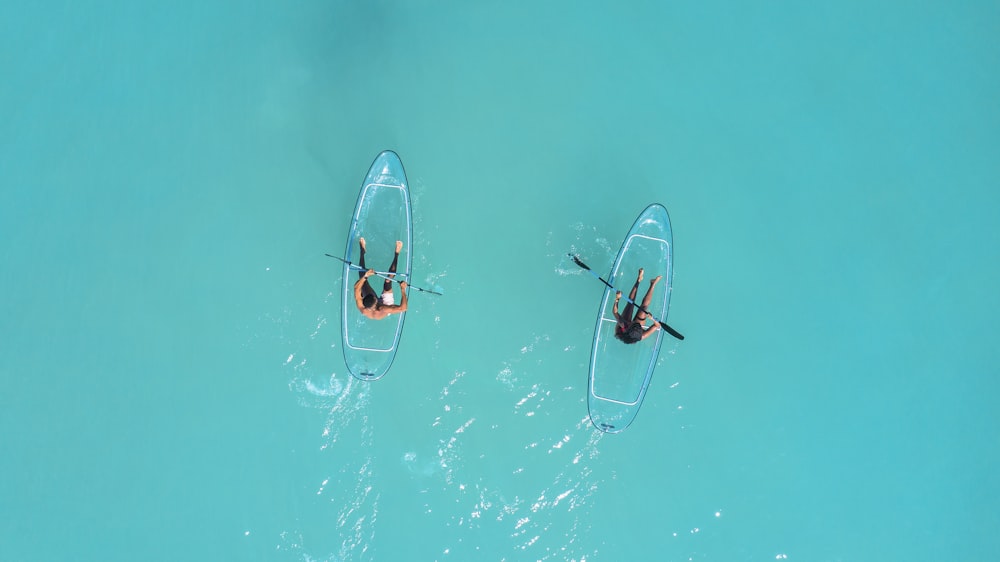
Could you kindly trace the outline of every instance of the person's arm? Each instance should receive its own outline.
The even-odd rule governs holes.
[[[366,283],[368,278],[374,273],[374,270],[369,270],[354,284],[354,296],[356,304],[359,309],[363,309],[363,300],[361,295],[362,287]]]
[[[365,278],[359,278],[359,280],[355,283],[354,288],[354,297],[356,304],[359,308],[363,306],[361,294],[362,287],[366,280]]]
[[[613,306],[613,314],[616,320],[620,320],[619,310],[618,306],[621,296],[621,292],[617,290]]]
[[[660,328],[659,324],[654,318],[653,323],[650,327],[646,328],[641,338],[643,340],[645,339]]]
[[[402,297],[398,312],[406,312],[408,305],[408,297],[406,289],[407,287],[407,282],[402,280],[399,284]]]

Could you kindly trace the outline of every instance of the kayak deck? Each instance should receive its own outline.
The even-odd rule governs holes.
[[[602,431],[616,433],[625,429],[637,415],[654,370],[663,336],[663,330],[659,330],[646,339],[632,344],[626,344],[615,337],[616,320],[613,314],[615,290],[606,289],[601,302],[591,354],[588,400],[588,408],[593,424]],[[636,279],[639,267],[644,269],[644,275],[636,293],[635,302],[641,303],[651,280],[659,275],[663,279],[656,285],[648,311],[657,319],[665,321],[668,312],[672,273],[672,234],[666,209],[656,203],[646,208],[636,220],[625,239],[613,265],[608,281],[623,293],[618,312],[624,313],[627,303],[626,299]]]
[[[397,264],[396,281],[409,280],[411,269],[412,222],[408,189],[404,170],[399,158],[393,151],[385,151],[378,155],[369,170],[360,192],[350,227],[345,255],[346,261],[354,263],[355,267],[345,264],[343,271],[342,333],[344,359],[351,373],[361,380],[376,380],[384,376],[393,362],[405,319],[405,312],[391,315],[381,320],[372,320],[360,314],[354,299],[354,286],[362,272],[356,266],[360,257],[359,238],[364,236],[366,243],[365,264],[367,268],[383,271],[388,269],[393,257],[396,240],[404,242]],[[384,279],[372,276],[369,281],[376,293],[381,294]],[[401,302],[399,284],[393,283],[396,305]]]

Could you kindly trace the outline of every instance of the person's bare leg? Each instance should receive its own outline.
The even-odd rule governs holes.
[[[641,303],[642,309],[647,310],[651,302],[654,291],[655,285],[661,280],[662,276],[658,276],[650,281],[648,289]],[[640,311],[637,315],[637,320],[645,320],[647,313]]]
[[[392,287],[392,283],[391,278],[394,278],[397,267],[399,254],[403,246],[402,241],[397,241],[393,260],[388,270],[390,279],[386,279],[384,283],[383,292],[391,291]]]
[[[365,273],[368,270],[365,266],[365,261],[366,243],[364,237],[359,237],[360,256],[359,261],[359,265],[361,269],[359,272],[359,278],[363,278]]]
[[[643,279],[644,269],[640,268],[638,272],[637,278],[630,292],[629,297],[631,300],[635,301],[639,285]]]
[[[637,278],[629,294],[629,299],[630,299],[623,312],[622,317],[626,324],[627,325],[633,321],[633,314],[635,306],[634,305],[639,285],[643,277],[643,269],[639,268]]]

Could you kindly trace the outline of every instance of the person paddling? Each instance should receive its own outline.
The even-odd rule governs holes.
[[[658,276],[652,280],[639,308],[634,307],[634,303],[639,285],[643,279],[644,270],[640,268],[635,282],[629,294],[630,301],[625,308],[623,313],[619,314],[618,305],[622,295],[621,291],[617,291],[613,307],[613,313],[617,322],[614,335],[618,339],[627,344],[635,343],[644,339],[661,327],[658,322],[646,313],[651,302],[655,285],[660,281],[662,276]],[[652,324],[648,327],[643,325],[647,318],[652,320]]]
[[[405,312],[407,308],[407,281],[400,282],[401,300],[400,304],[396,306],[392,286],[392,280],[395,276],[399,254],[403,246],[402,241],[397,241],[393,260],[388,270],[389,274],[383,285],[381,296],[377,294],[367,279],[376,273],[373,269],[365,270],[365,261],[366,243],[364,237],[359,237],[360,255],[359,264],[362,269],[359,273],[359,279],[354,286],[354,296],[357,308],[365,317],[376,320],[384,319],[390,315]]]

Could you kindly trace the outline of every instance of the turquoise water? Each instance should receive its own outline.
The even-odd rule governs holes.
[[[797,3],[393,2],[127,3],[4,3],[0,10],[0,406],[0,560],[573,560],[577,561],[686,560],[990,560],[998,550],[998,376],[1000,145],[1000,13],[994,3]],[[670,322],[688,338],[666,341],[643,408],[626,433],[603,437],[586,421],[586,369],[601,287],[563,258],[571,250],[605,273],[632,219],[654,200],[670,209],[676,244]],[[340,266],[323,252],[342,253],[353,205],[370,160],[382,149],[396,149],[407,168],[414,206],[414,283],[440,286],[444,297],[414,294],[395,365],[377,384],[359,384],[346,373],[339,341]]]

